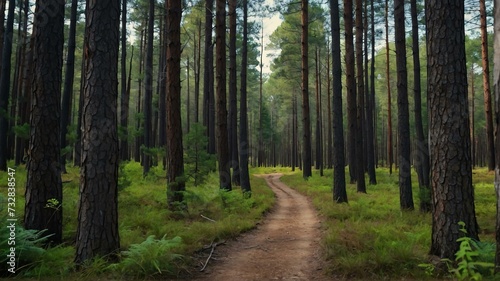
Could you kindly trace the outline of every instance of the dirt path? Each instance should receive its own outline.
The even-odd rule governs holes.
[[[319,254],[320,222],[314,209],[308,198],[288,187],[279,180],[281,174],[264,175],[268,185],[276,195],[276,203],[273,209],[262,224],[252,231],[243,235],[235,241],[229,242],[216,248],[216,260],[210,262],[205,272],[197,280],[226,280],[230,281],[249,280],[327,280],[322,273],[322,262]]]

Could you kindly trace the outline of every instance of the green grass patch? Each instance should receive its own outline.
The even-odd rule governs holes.
[[[368,279],[399,280],[406,279],[419,280],[432,279],[418,264],[427,263],[431,240],[431,214],[422,214],[418,210],[402,212],[399,207],[398,175],[396,170],[392,175],[387,169],[379,168],[377,172],[378,185],[367,185],[367,194],[357,193],[355,184],[347,184],[348,204],[337,204],[333,202],[332,189],[333,183],[331,170],[325,170],[325,176],[320,178],[318,170],[313,172],[313,177],[305,180],[300,171],[292,173],[288,172],[281,180],[285,183],[312,198],[313,203],[323,218],[323,226],[325,233],[322,242],[325,258],[327,262],[327,271],[334,276],[341,276],[348,279]],[[480,239],[487,242],[494,241],[496,199],[493,184],[494,174],[482,168],[473,170],[473,179],[475,190],[476,213],[481,232]],[[416,210],[419,205],[417,176],[413,174],[413,195]]]

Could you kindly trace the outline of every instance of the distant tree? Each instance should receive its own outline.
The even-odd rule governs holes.
[[[126,69],[127,63],[126,59],[127,57],[127,4],[128,0],[122,0],[121,21],[121,57],[120,66],[121,70],[120,87],[120,110],[119,119],[120,129],[122,133],[120,143],[120,160],[124,161],[129,160],[128,135],[128,124],[129,112],[130,96],[127,92],[127,73]]]
[[[205,42],[204,47],[205,51],[204,66],[203,109],[203,123],[207,129],[207,134],[209,138],[209,141],[207,149],[210,154],[215,154],[215,112],[214,89],[214,80],[213,57],[213,47],[212,36],[213,22],[212,18],[213,14],[214,0],[205,0]]]
[[[248,167],[248,160],[250,149],[248,137],[248,116],[247,93],[247,77],[248,55],[248,0],[243,0],[243,30],[241,70],[240,105],[240,138],[239,142],[240,148],[239,147],[240,157],[240,184],[243,192],[250,194],[251,190]]]
[[[208,174],[212,171],[215,164],[215,157],[213,154],[209,154],[206,150],[206,146],[208,142],[208,138],[205,134],[206,130],[203,125],[197,123],[193,123],[190,131],[186,134],[184,139],[185,145],[185,151],[184,149],[185,158],[186,176],[191,176],[194,180],[194,185],[197,186],[203,184]]]
[[[406,51],[406,43],[404,5],[404,0],[394,0],[395,37],[396,51],[397,79],[398,118],[398,151],[400,200],[400,207],[404,210],[413,210],[414,206],[412,193],[411,176],[410,141],[409,109],[408,100],[408,87]]]
[[[376,138],[374,114],[375,106],[375,62],[376,58],[375,51],[375,14],[374,1],[370,1],[370,19],[371,21],[370,25],[371,39],[370,37],[371,45],[370,74],[370,89],[367,84],[366,113],[366,128],[367,133],[366,137],[367,147],[367,172],[369,176],[369,183],[373,185],[377,184],[375,168],[376,166],[376,147],[375,149]],[[368,35],[365,41],[368,41]],[[368,63],[365,68],[368,69]],[[368,53],[364,57],[368,57]]]
[[[4,37],[2,51],[2,64],[0,68],[1,75],[0,80],[0,171],[6,171],[7,169],[8,150],[7,148],[8,128],[8,110],[10,86],[11,62],[13,32],[14,12],[16,0],[9,0],[9,6],[6,25],[3,37]]]
[[[182,13],[181,0],[166,0],[167,14],[167,53],[166,57],[167,67],[167,101],[166,103],[167,117],[167,199],[169,208],[172,209],[184,208],[183,197],[183,191],[185,190],[184,167],[184,162],[182,138],[181,110],[181,104],[180,100],[181,94],[181,84],[180,77],[181,67],[180,63],[181,51],[181,42],[180,37],[181,25],[180,27]]]
[[[356,120],[356,174],[357,192],[366,193],[365,174],[365,169],[364,140],[364,122],[365,124],[364,112],[365,108],[364,93],[363,62],[363,0],[355,0],[355,16],[356,38],[355,43],[356,53],[356,89],[357,99]]]
[[[390,66],[390,62],[389,55],[390,51],[389,46],[389,0],[385,0],[385,34],[386,56],[386,68],[387,102],[387,115],[388,113],[387,120],[387,157],[390,175],[392,173],[393,157],[393,147],[392,124],[392,110],[391,93]]]
[[[468,115],[467,86],[467,73],[465,56],[464,1],[460,0],[427,0],[425,7],[426,13],[428,84],[428,97],[430,125],[431,174],[432,196],[432,237],[430,254],[443,258],[454,259],[455,255],[459,248],[457,240],[462,234],[459,230],[459,222],[465,223],[469,238],[478,239],[478,227],[475,214],[474,193],[472,180],[469,122]]]
[[[60,105],[62,77],[62,65],[64,34],[64,3],[57,0],[52,0],[44,3],[36,2],[34,21],[34,65],[32,93],[33,99],[30,120],[30,135],[27,171],[27,179],[25,195],[26,199],[24,221],[26,229],[48,230],[47,234],[54,235],[49,238],[52,242],[62,243],[62,190],[60,156],[60,124],[61,110]]]
[[[217,124],[216,128],[217,136],[217,147],[218,165],[220,188],[224,190],[232,190],[231,183],[230,160],[228,140],[227,115],[226,102],[226,42],[225,38],[226,34],[226,26],[225,22],[226,18],[226,4],[225,0],[216,0],[216,72],[217,90],[216,100]]]
[[[76,250],[75,263],[81,264],[97,256],[107,256],[117,254],[120,248],[120,242],[118,230],[117,196],[118,190],[118,147],[117,124],[117,102],[119,33],[120,5],[120,0],[87,0],[85,42],[85,72],[87,79],[85,79],[82,119],[82,153],[80,187],[80,199],[78,217],[78,225],[76,239]]]
[[[341,57],[340,24],[339,5],[338,0],[330,0],[331,29],[332,39],[332,63],[333,89],[333,100],[328,102],[333,102],[333,154],[333,198],[335,202],[342,203],[348,201],[346,192],[345,171],[344,142],[342,103],[342,80]]]
[[[303,155],[303,177],[307,178],[312,176],[312,163],[311,130],[310,118],[309,97],[309,91],[308,89],[309,85],[308,56],[308,29],[309,25],[308,6],[308,0],[301,0],[302,18],[301,48],[302,56],[302,83],[301,87],[302,95],[302,103],[303,137],[303,147],[302,151]]]
[[[154,146],[153,137],[153,125],[152,127],[153,119],[152,113],[153,77],[153,51],[154,29],[154,20],[155,0],[149,0],[148,24],[147,35],[146,60],[145,65],[145,84],[144,107],[144,132],[143,167],[143,175],[146,176],[149,172],[151,164],[151,154],[147,151]]]

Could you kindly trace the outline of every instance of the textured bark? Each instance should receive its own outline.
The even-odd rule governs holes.
[[[247,0],[243,0],[243,31],[242,50],[241,73],[240,104],[240,140],[239,144],[240,146],[239,150],[240,156],[239,160],[240,166],[240,184],[243,191],[244,192],[250,195],[251,189],[248,166],[248,160],[250,149],[248,137],[248,117],[247,94],[247,77],[248,55],[248,4]]]
[[[185,190],[184,169],[182,138],[181,107],[181,87],[180,74],[181,70],[180,59],[181,55],[180,26],[182,11],[181,4],[181,0],[167,0],[167,36],[166,40],[167,48],[167,101],[166,103],[167,115],[167,199],[169,208],[173,210],[184,207],[183,198],[183,191]]]
[[[333,200],[339,203],[348,201],[346,192],[345,171],[344,142],[342,95],[342,80],[341,57],[340,24],[339,5],[338,0],[330,0],[331,18],[332,25],[331,29],[332,37],[332,57],[333,95],[332,93],[333,101],[333,155]]]
[[[416,139],[415,156],[414,161],[418,177],[420,192],[420,205],[419,207],[421,212],[431,212],[431,198],[429,178],[430,171],[429,164],[429,152],[428,143],[425,136],[423,126],[423,119],[421,105],[421,81],[420,70],[421,72],[419,49],[418,21],[417,2],[416,0],[410,0],[411,5],[412,37],[413,63],[414,67],[413,71],[414,81],[414,88],[413,92],[414,98],[414,106]]]
[[[301,39],[302,65],[302,83],[301,87],[302,95],[302,114],[303,136],[303,147],[302,151],[303,155],[303,177],[306,178],[312,176],[311,130],[310,118],[309,95],[308,87],[309,85],[308,56],[308,19],[309,21],[308,12],[308,0],[302,0],[301,3],[302,12],[301,23],[302,28]]]
[[[60,141],[61,149],[65,148],[67,144],[66,137],[68,130],[68,126],[70,123],[71,114],[70,114],[72,95],[73,91],[74,73],[75,54],[76,44],[76,26],[78,2],[77,0],[72,0],[71,5],[70,28],[69,32],[68,45],[66,64],[66,68],[63,93],[61,105],[60,136]],[[65,172],[66,155],[61,155],[60,164],[61,162],[61,169]]]
[[[76,252],[75,263],[81,264],[97,256],[107,256],[111,258],[119,252],[120,242],[118,230],[117,195],[118,191],[118,148],[117,125],[117,103],[119,31],[120,5],[120,0],[87,0],[85,43],[85,66],[84,103],[82,115],[82,152],[80,186],[80,198],[78,218],[78,226],[76,238]]]
[[[467,79],[464,41],[465,37],[464,26],[464,2],[460,0],[428,0],[425,7],[427,12],[426,18],[427,28],[428,99],[430,122],[431,178],[432,192],[432,238],[430,254],[445,258],[453,259],[455,252],[460,248],[456,240],[463,235],[459,230],[458,222],[464,222],[468,232],[468,236],[474,239],[478,239],[478,226],[476,221],[472,180],[469,126],[467,92]]]
[[[494,62],[493,85],[495,100],[495,121],[496,125],[495,138],[495,150],[500,151],[500,85],[500,53],[495,51],[494,54]],[[495,264],[495,272],[500,272],[500,153],[496,153],[495,170],[495,177],[494,184],[496,196],[496,241]],[[494,50],[500,49],[500,4],[495,1],[494,4]]]
[[[399,179],[400,201],[400,208],[403,210],[413,210],[414,206],[411,181],[410,136],[409,114],[408,95],[408,88],[406,50],[404,4],[404,0],[394,0],[395,35],[397,75],[397,89],[398,111],[398,147]]]
[[[356,93],[358,97],[357,101],[356,118],[356,174],[357,192],[366,193],[365,174],[364,151],[363,147],[364,131],[364,108],[365,104],[364,99],[364,91],[363,66],[363,11],[362,0],[356,0],[355,14],[356,40],[355,38],[356,58],[356,87],[357,85]]]
[[[128,129],[129,107],[130,96],[127,93],[127,73],[126,69],[127,61],[126,63],[127,53],[127,29],[126,25],[127,19],[127,0],[122,0],[121,21],[121,58],[120,65],[121,69],[120,88],[120,111],[119,122],[122,132],[122,137],[119,148],[120,152],[120,160],[125,161],[129,160],[128,137]]]
[[[2,52],[2,59],[0,83],[0,170],[7,171],[7,163],[8,153],[7,149],[8,127],[8,122],[7,118],[8,114],[8,109],[10,86],[11,60],[12,49],[13,29],[15,0],[9,0],[9,6],[6,27],[4,37]]]
[[[203,96],[204,103],[203,114],[204,118],[203,123],[206,127],[209,140],[207,149],[210,154],[215,154],[215,114],[214,91],[214,80],[213,57],[212,27],[213,22],[212,17],[213,14],[214,0],[205,0],[205,43],[204,47],[205,51],[204,66],[204,98]]]
[[[371,39],[370,82],[370,88],[367,92],[367,96],[366,101],[367,104],[366,108],[367,144],[367,172],[369,176],[369,183],[373,185],[377,184],[375,168],[376,164],[376,144],[375,146],[376,138],[376,132],[374,123],[375,95],[375,58],[376,60],[375,51],[375,26],[374,5],[374,1],[370,1],[370,5],[371,11],[370,15],[371,23]],[[366,65],[367,70],[369,65]],[[366,37],[366,42],[368,39]]]
[[[388,11],[389,1],[387,0],[385,2],[385,27],[386,59],[386,74],[387,96],[387,111],[388,115],[387,118],[387,160],[390,174],[392,174],[393,154],[393,146],[392,125],[392,113],[391,90],[390,69],[389,50],[390,52],[389,45],[389,29],[388,20],[389,16]]]
[[[236,50],[236,26],[237,14],[236,12],[237,0],[229,0],[229,27],[230,31],[229,38],[229,58],[230,62],[229,71],[229,128],[228,132],[229,136],[229,142],[231,166],[233,170],[232,179],[232,184],[239,186],[240,184],[240,176],[238,155],[237,114],[237,73]]]
[[[30,119],[30,135],[27,170],[26,198],[24,222],[26,229],[34,229],[39,230],[48,229],[47,234],[53,234],[49,239],[55,243],[60,243],[62,239],[62,191],[60,157],[60,116],[61,110],[60,106],[62,75],[62,71],[64,12],[64,4],[57,0],[53,0],[42,4],[37,2],[35,10],[34,25],[34,67],[32,91],[32,105]],[[47,207],[51,199],[58,200]]]
[[[333,169],[333,134],[332,111],[332,93],[331,89],[332,77],[330,74],[331,70],[331,55],[330,50],[327,55],[326,73],[327,81],[327,136],[326,140],[327,144],[326,159],[326,165],[327,169]],[[331,11],[329,16],[333,16],[332,14],[333,12]],[[334,48],[329,45],[328,43],[328,48]],[[338,18],[338,12],[336,16]],[[338,0],[337,1],[338,6]],[[333,30],[332,33],[333,35]]]
[[[2,19],[2,24],[0,24],[0,53],[1,55],[2,54],[4,39],[5,28],[4,25],[5,12],[6,4],[7,0],[0,0],[0,19]],[[0,61],[0,65],[2,65],[2,57],[0,54]],[[0,77],[1,75],[1,67],[0,69]]]
[[[152,107],[153,81],[153,52],[154,30],[154,18],[155,0],[149,0],[148,24],[145,69],[144,115],[144,146],[146,149],[143,153],[143,176],[146,176],[149,172],[151,164],[151,154],[147,150],[153,147],[153,129],[152,122],[153,124]]]
[[[321,144],[322,146],[321,133],[321,110],[320,106],[321,102],[320,94],[319,67],[319,50],[320,49],[316,48],[315,55],[315,83],[316,109],[315,144],[315,169],[322,170],[322,149]]]
[[[347,150],[350,180],[351,184],[356,182],[356,168],[357,162],[356,153],[357,119],[357,99],[356,95],[355,66],[353,31],[353,19],[352,0],[344,0],[344,12],[345,34],[345,66],[347,95],[347,127],[348,135]]]
[[[226,32],[226,26],[225,21],[226,19],[225,0],[216,0],[216,73],[217,89],[216,102],[217,124],[216,128],[218,165],[220,188],[224,190],[231,190],[230,156],[229,152],[227,120],[226,97],[226,42],[225,38]]]
[[[495,165],[494,133],[493,123],[491,98],[490,75],[489,61],[488,50],[488,38],[487,29],[485,0],[479,0],[480,12],[480,20],[482,59],[483,78],[484,100],[486,127],[487,159],[488,169],[493,172]]]
[[[200,80],[201,58],[201,36],[202,38],[201,31],[202,25],[200,19],[197,20],[198,32],[197,40],[195,43],[195,49],[194,51],[195,55],[194,68],[195,74],[194,72],[195,78],[195,120],[194,118],[195,123],[199,123],[199,114]]]

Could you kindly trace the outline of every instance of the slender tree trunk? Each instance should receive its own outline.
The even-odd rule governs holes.
[[[191,57],[187,56],[186,61],[186,78],[187,82],[186,101],[186,123],[187,127],[186,129],[186,133],[190,133],[191,113],[191,104],[190,97],[191,99],[190,78],[190,58]]]
[[[301,39],[302,61],[302,90],[302,97],[303,143],[303,177],[307,178],[312,176],[311,133],[309,98],[309,92],[308,88],[309,84],[308,57],[308,22],[309,18],[308,13],[308,0],[301,0],[302,10],[302,30]]]
[[[332,139],[333,134],[332,113],[332,104],[331,89],[331,85],[332,79],[330,74],[331,68],[331,63],[330,59],[331,55],[328,51],[327,58],[327,67],[326,71],[327,81],[327,118],[328,122],[327,127],[327,168],[332,170],[333,166],[333,137]],[[330,43],[328,47],[331,48]],[[332,5],[331,1],[329,5]],[[338,6],[338,0],[337,1]]]
[[[475,212],[471,164],[469,127],[467,93],[467,77],[465,48],[464,13],[464,2],[460,0],[428,0],[425,5],[427,30],[428,99],[430,122],[430,137],[432,200],[432,237],[430,254],[443,258],[454,259],[456,252],[460,249],[457,239],[464,235],[459,230],[459,222],[465,223],[468,238],[478,239],[478,228]]]
[[[330,7],[332,42],[332,69],[333,83],[332,94],[333,100],[331,101],[333,104],[333,152],[333,200],[338,203],[348,202],[346,190],[345,171],[344,140],[342,96],[342,80],[341,57],[340,24],[340,16],[338,0],[330,0]]]
[[[488,170],[493,171],[495,166],[494,134],[491,99],[490,78],[489,60],[488,51],[488,38],[487,29],[485,0],[479,0],[480,12],[480,22],[481,38],[482,60],[483,78],[484,100],[485,113],[486,127],[486,141]]]
[[[183,198],[183,191],[185,190],[183,153],[182,134],[178,133],[182,132],[181,113],[181,86],[180,75],[181,67],[180,63],[181,51],[181,45],[180,26],[182,13],[181,0],[167,0],[167,36],[166,40],[167,44],[167,54],[166,58],[167,64],[167,103],[166,101],[167,111],[167,201],[170,209],[176,209],[180,207],[184,207]]]
[[[215,114],[214,91],[214,81],[213,58],[212,26],[213,21],[212,19],[214,4],[214,0],[207,0],[205,6],[205,48],[204,71],[204,124],[207,129],[207,134],[209,141],[207,149],[210,154],[215,154]]]
[[[120,242],[118,228],[117,196],[118,192],[118,148],[117,125],[117,103],[119,32],[120,0],[88,0],[87,7],[85,42],[86,75],[84,96],[82,156],[78,225],[76,239],[76,253],[75,262],[80,265],[97,256],[113,257],[120,250]],[[108,46],[104,50],[96,46]]]
[[[230,61],[229,72],[229,131],[228,129],[229,137],[229,142],[231,166],[233,170],[232,179],[232,183],[238,187],[240,184],[240,177],[238,153],[237,115],[238,111],[237,106],[237,73],[236,50],[236,26],[237,14],[236,12],[237,0],[229,0],[229,26],[230,30],[229,41],[229,57]]]
[[[263,131],[263,76],[262,78],[263,72],[263,52],[264,48],[263,33],[264,27],[262,21],[261,26],[261,42],[260,61],[259,90],[259,117],[258,140],[258,166],[260,167],[264,165]]]
[[[140,33],[140,39],[139,62],[139,67],[138,90],[138,94],[137,103],[136,110],[137,108],[136,114],[138,115],[145,110],[141,107],[142,101],[142,82],[143,62],[144,52],[144,41],[145,33],[143,28]],[[141,162],[141,150],[140,148],[144,140],[144,136],[137,134],[135,138],[134,158],[135,162]],[[140,132],[144,127],[143,123],[139,117],[136,121],[136,132]]]
[[[493,83],[493,87],[495,98],[495,121],[496,125],[495,136],[495,149],[500,152],[500,130],[498,129],[500,125],[500,53],[494,51],[494,64]],[[496,240],[495,263],[495,271],[497,274],[500,270],[500,153],[496,153],[495,170],[495,177],[494,184],[496,196]],[[494,50],[500,49],[500,4],[494,1]]]
[[[400,208],[403,210],[414,210],[414,205],[412,192],[411,177],[410,140],[409,110],[408,99],[408,88],[406,50],[406,43],[404,5],[404,0],[394,0],[395,35],[397,74],[397,88],[398,110],[398,151],[400,202]]]
[[[143,176],[145,176],[149,173],[151,162],[151,154],[148,150],[154,146],[152,133],[153,129],[152,125],[153,121],[152,114],[152,105],[153,83],[153,51],[154,29],[154,20],[155,0],[149,0],[148,24],[145,69],[144,115],[144,142],[143,161]]]
[[[356,93],[355,66],[353,32],[353,12],[352,7],[353,5],[352,0],[344,0],[344,12],[345,34],[345,69],[346,77],[347,99],[347,115],[348,120],[347,124],[348,128],[348,157],[350,181],[351,183],[355,183],[357,178],[356,168],[357,162],[356,148],[357,130],[357,100]]]
[[[52,0],[43,4],[37,2],[35,10],[34,25],[34,72],[32,96],[33,100],[30,119],[30,128],[29,157],[27,167],[27,180],[25,196],[26,197],[24,223],[26,229],[48,230],[49,240],[55,243],[62,243],[62,190],[60,156],[60,116],[61,110],[60,105],[61,91],[64,26],[64,4],[56,0]],[[42,17],[48,11],[46,7],[50,7],[51,17]]]
[[[198,37],[195,48],[195,55],[196,53],[194,65],[195,65],[195,119],[195,123],[199,123],[199,111],[200,89],[200,80],[201,58],[201,26],[202,28],[201,20],[197,19],[198,33]]]
[[[120,103],[120,114],[119,118],[122,134],[120,142],[120,160],[125,161],[129,160],[128,139],[128,129],[129,109],[129,105],[130,97],[127,93],[127,74],[126,70],[127,62],[126,60],[127,56],[127,29],[126,25],[127,21],[127,4],[128,0],[122,0],[121,21],[121,83],[120,88],[121,94]]]
[[[0,24],[0,54],[4,53],[3,52],[4,35],[5,31],[4,21],[5,15],[6,4],[7,0],[0,0],[0,19],[2,19],[2,24]],[[2,65],[2,55],[0,55],[0,65]],[[1,76],[1,66],[0,68],[0,78]]]
[[[7,140],[9,131],[8,124],[8,110],[10,86],[11,62],[13,31],[15,0],[9,0],[9,6],[6,26],[4,36],[2,55],[2,59],[0,83],[0,114],[0,138],[0,171],[7,171],[7,165],[8,153]]]
[[[412,34],[413,63],[414,67],[413,71],[414,79],[414,106],[416,139],[415,156],[415,164],[418,176],[420,192],[420,212],[431,212],[431,196],[429,178],[429,155],[428,144],[424,133],[422,112],[421,105],[421,81],[420,70],[421,72],[419,49],[418,21],[417,0],[411,0]]]
[[[370,10],[371,8],[370,17],[371,21],[370,25],[371,29],[371,43],[370,76],[370,87],[369,91],[367,85],[366,98],[366,107],[367,147],[367,170],[369,177],[369,183],[373,185],[377,184],[375,168],[376,164],[376,144],[375,146],[376,139],[376,134],[374,122],[375,92],[375,43],[376,45],[375,36],[374,7],[373,1],[370,1]],[[368,69],[368,62],[365,67]],[[369,40],[367,36],[366,41]],[[364,56],[367,57],[368,53]]]
[[[165,9],[164,11],[162,28],[161,35],[162,33],[161,42],[161,50],[159,71],[158,78],[159,102],[159,113],[158,146],[162,148],[166,149],[167,138],[166,133],[167,120],[166,103],[167,70],[166,57],[167,52],[166,37],[167,37],[166,32],[167,32],[166,27],[168,19],[167,14]],[[162,159],[163,168],[166,169],[166,155]]]
[[[70,28],[68,42],[68,46],[65,77],[63,94],[61,108],[60,141],[61,149],[65,149],[67,145],[66,137],[68,130],[68,126],[70,122],[70,111],[73,88],[74,76],[75,48],[76,50],[76,26],[77,14],[78,0],[72,0],[71,5]],[[66,155],[62,154],[60,160],[61,166],[61,170],[66,173],[65,163],[66,165]]]
[[[251,189],[248,166],[248,160],[250,149],[248,137],[248,118],[247,95],[247,77],[248,55],[248,4],[247,0],[243,0],[243,30],[241,71],[240,106],[240,150],[239,148],[240,156],[239,160],[240,162],[240,184],[242,189],[245,194],[251,195]]]
[[[389,19],[389,0],[385,0],[385,11],[386,9],[385,18],[385,25],[386,57],[386,65],[387,99],[387,111],[388,115],[387,120],[387,154],[389,170],[390,174],[392,174],[393,155],[393,151],[392,122],[392,108],[391,96],[390,62],[389,51],[390,53],[389,44],[389,27],[388,23]]]
[[[322,155],[321,150],[321,135],[320,130],[321,132],[320,125],[321,127],[320,118],[320,105],[319,72],[319,57],[318,53],[319,51],[316,46],[315,55],[315,77],[316,111],[316,115],[315,138],[315,169],[320,171],[321,165],[321,159]]]
[[[216,101],[217,123],[217,146],[218,166],[220,186],[221,189],[229,191],[232,189],[231,184],[230,158],[228,140],[228,133],[226,101],[226,21],[226,4],[225,0],[216,0],[216,66],[217,94]]]
[[[357,104],[357,117],[356,150],[356,158],[357,192],[366,193],[365,175],[364,154],[363,146],[364,132],[364,108],[365,104],[364,99],[364,90],[363,67],[363,0],[356,0],[355,16],[356,34],[356,64],[357,68],[356,73],[356,81],[358,101]]]

